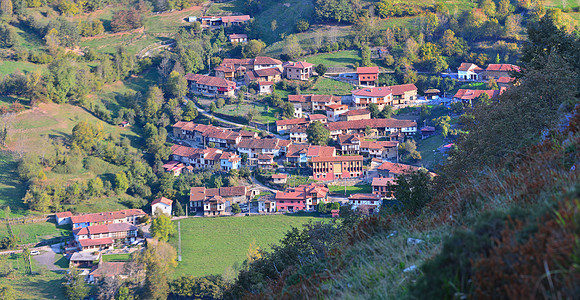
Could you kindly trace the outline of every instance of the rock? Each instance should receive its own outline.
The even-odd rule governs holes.
[[[424,241],[419,239],[409,238],[407,240],[407,245],[417,245],[423,243]]]

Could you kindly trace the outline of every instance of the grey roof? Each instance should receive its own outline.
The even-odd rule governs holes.
[[[73,253],[70,259],[70,261],[95,261],[100,259],[101,255],[100,253],[94,254],[92,253],[94,252],[76,252],[74,253]]]

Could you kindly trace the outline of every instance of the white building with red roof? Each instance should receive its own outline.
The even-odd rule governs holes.
[[[70,211],[66,211],[64,212],[60,212],[55,214],[56,221],[57,225],[61,226],[59,225],[71,224],[71,218],[73,215]]]
[[[313,70],[314,65],[310,63],[303,61],[297,62],[289,62],[284,65],[284,73],[286,78],[292,80],[299,80],[306,81],[312,76]]]
[[[272,94],[274,90],[274,82],[272,81],[261,81],[259,82],[258,83],[258,93],[263,95],[264,94]]]
[[[460,67],[458,69],[458,78],[461,80],[465,80],[474,81],[479,80],[480,73],[484,70],[475,64],[471,63],[461,63]]]
[[[414,84],[404,84],[402,85],[387,86],[392,92],[393,101],[392,106],[405,106],[410,104],[417,99],[418,89]]]
[[[154,200],[151,205],[153,215],[164,214],[171,216],[172,212],[172,206],[173,200],[163,197],[161,197]]]
[[[326,105],[325,107],[327,119],[332,122],[340,121],[340,115],[345,113],[348,112],[348,106],[344,104],[333,104],[331,105]]]
[[[110,224],[123,223],[127,223],[135,225],[139,223],[139,218],[147,214],[143,210],[139,209],[126,209],[117,211],[96,213],[80,215],[70,217],[73,229],[78,228],[86,227],[96,225]]]
[[[376,158],[390,160],[397,160],[398,153],[398,149],[399,141],[369,141],[361,140],[360,143],[360,153],[367,155],[372,158]]]
[[[328,188],[322,185],[312,183],[307,185],[299,185],[298,187],[288,188],[283,192],[277,191],[275,195],[276,206],[279,211],[297,212],[302,210],[309,211],[316,209],[316,204],[328,202],[327,193],[328,195]]]
[[[171,148],[171,158],[175,161],[183,163],[187,166],[191,166],[195,169],[208,169],[218,165],[222,171],[228,171],[232,169],[239,169],[241,166],[241,157],[233,152],[229,152],[214,148],[208,148],[202,149],[179,145],[173,145]]]
[[[236,89],[236,83],[227,79],[223,78],[204,75],[188,73],[185,77],[189,84],[191,93],[200,94],[212,96],[222,96],[233,97]]]
[[[248,38],[247,34],[231,34],[227,37],[229,37],[229,41],[232,43],[246,43],[248,42]]]
[[[137,227],[128,223],[110,223],[112,224],[94,225],[83,227],[73,228],[73,236],[80,250],[104,250],[116,246],[120,246],[135,241],[137,234]]]
[[[393,94],[392,90],[388,87],[368,87],[351,91],[354,105],[357,109],[368,109],[369,105],[372,103],[376,104],[381,111],[385,105],[393,105]]]
[[[463,89],[459,89],[457,93],[453,96],[453,101],[460,101],[467,104],[472,104],[472,101],[477,98],[483,94],[487,94],[488,95],[490,99],[494,99],[498,97],[500,94],[500,90],[481,90]]]
[[[348,197],[349,203],[354,210],[360,207],[366,206],[367,213],[371,214],[377,210],[382,204],[381,196],[375,194],[365,193],[359,193],[355,194],[352,194]]]
[[[371,185],[372,187],[372,193],[381,197],[382,198],[392,198],[392,192],[390,186],[395,184],[395,178],[391,177],[374,177]]]

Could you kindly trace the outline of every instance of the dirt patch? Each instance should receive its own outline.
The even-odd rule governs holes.
[[[156,16],[161,16],[163,17],[168,16],[172,16],[180,14],[186,12],[190,12],[200,10],[202,9],[202,6],[191,6],[193,7],[186,8],[186,9],[168,12],[166,12],[158,14],[152,14]]]
[[[89,37],[85,37],[81,38],[81,41],[88,41],[98,39],[108,38],[112,37],[116,37],[125,35],[129,35],[137,33],[143,33],[144,31],[144,27],[141,27],[130,31],[126,31],[114,33],[106,33],[101,35]]]

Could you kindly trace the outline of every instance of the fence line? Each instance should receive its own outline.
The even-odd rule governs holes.
[[[48,222],[53,219],[56,219],[56,216],[53,214],[42,214],[44,215],[31,216],[27,217],[15,218],[4,218],[0,219],[0,224],[22,224],[33,223]]]

